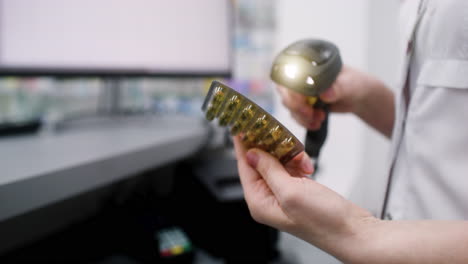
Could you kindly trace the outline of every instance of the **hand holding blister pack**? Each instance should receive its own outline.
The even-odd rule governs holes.
[[[229,127],[230,131],[232,135],[240,135],[243,143],[248,148],[258,148],[268,152],[280,160],[284,164],[291,160],[298,154],[304,150],[303,144],[287,129],[269,113],[264,110],[259,106],[241,94],[224,84],[217,81],[213,81],[203,104],[202,109],[205,113],[206,119],[210,121],[217,119],[219,120],[219,125]]]

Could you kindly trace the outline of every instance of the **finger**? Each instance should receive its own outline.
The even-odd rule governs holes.
[[[323,121],[311,119],[310,120],[305,120],[300,116],[297,114],[293,112],[291,112],[291,116],[300,124],[307,129],[313,131],[320,129],[322,122]]]
[[[320,98],[326,103],[334,103],[340,100],[344,97],[345,90],[342,84],[345,83],[349,83],[350,81],[349,79],[351,68],[345,65],[344,65],[341,70],[336,79],[330,87],[322,93],[320,94]]]
[[[291,91],[286,88],[279,86],[278,85],[278,90],[280,94],[282,99],[282,103],[290,110],[295,112],[299,112],[305,115],[309,114],[310,110],[311,111],[310,107],[307,103],[306,98],[305,96],[295,92]]]
[[[339,87],[335,82],[326,90],[322,93],[319,95],[320,99],[326,103],[332,103],[336,102],[339,98]]]
[[[320,95],[320,99],[327,103],[331,103],[335,101],[336,94],[334,89],[333,88],[333,84],[331,87],[326,90],[321,94]]]
[[[290,112],[291,117],[298,123],[305,128],[308,128],[309,122],[305,119],[301,117],[303,116],[299,116],[297,113],[293,112]]]
[[[307,102],[305,96],[299,93],[295,92],[294,91],[283,86],[277,86],[277,89],[279,93],[283,96],[292,100],[295,100]]]
[[[237,135],[233,137],[233,140],[236,157],[238,158],[239,161],[239,158],[245,157],[245,154],[247,151],[245,147],[241,142],[240,136],[238,135]]]
[[[247,151],[244,145],[243,145],[239,136],[235,136],[233,139],[238,167],[238,173],[245,193],[246,199],[248,198],[256,181],[261,178],[259,174],[247,163],[246,156]]]
[[[281,197],[282,192],[286,187],[294,184],[291,176],[277,159],[271,155],[259,149],[252,149],[247,152],[247,157],[249,165],[256,169],[260,175],[265,181],[273,193],[277,197]]]
[[[258,222],[278,228],[284,229],[289,226],[291,226],[291,221],[285,214],[276,199],[276,198],[268,185],[257,171],[248,164],[246,158],[246,148],[242,143],[239,136],[233,138],[238,165],[239,174],[244,192],[245,199],[252,217]],[[267,189],[260,188],[263,185]]]
[[[321,122],[317,121],[310,123],[308,127],[308,130],[312,131],[316,131],[320,129],[322,124]]]
[[[324,109],[317,108],[315,109],[314,110],[313,115],[313,119],[319,121],[320,123],[324,121],[326,116],[326,111],[325,113]]]
[[[295,112],[303,118],[303,119],[307,120],[312,118],[313,120],[314,116],[315,110],[311,105],[307,104],[307,105],[302,106]]]
[[[302,152],[296,156],[290,161],[286,164],[285,163],[285,167],[290,174],[301,176],[308,175],[312,174],[314,171],[314,167],[312,161],[308,155],[304,152]]]

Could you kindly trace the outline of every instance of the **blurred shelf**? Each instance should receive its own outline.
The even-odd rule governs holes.
[[[128,118],[118,119],[91,127],[71,129],[56,133],[7,137],[0,138],[0,201],[0,221],[8,219],[47,205],[111,183],[145,170],[158,167],[168,163],[182,159],[191,155],[198,151],[208,139],[209,131],[200,118],[180,117],[157,117],[134,119]]]

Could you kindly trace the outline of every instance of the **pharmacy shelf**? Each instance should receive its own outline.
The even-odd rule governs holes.
[[[7,219],[96,188],[106,185],[150,168],[156,168],[168,163],[188,157],[198,151],[208,139],[209,131],[201,119],[185,117],[152,117],[135,120],[122,120],[118,119],[98,125],[52,133],[44,133],[37,135],[0,138],[0,222]]]

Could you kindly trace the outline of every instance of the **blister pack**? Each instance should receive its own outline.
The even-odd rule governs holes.
[[[240,135],[243,142],[247,148],[258,148],[268,152],[280,160],[283,164],[288,162],[305,149],[303,144],[285,127],[270,114],[259,106],[238,92],[226,85],[218,81],[213,81],[203,104],[202,109],[205,113],[206,119],[210,121],[218,119],[220,126],[228,126],[232,135]]]

